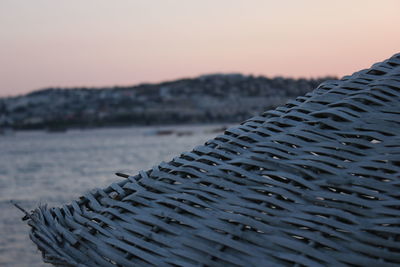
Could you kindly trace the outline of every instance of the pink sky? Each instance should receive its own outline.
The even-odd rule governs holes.
[[[338,0],[332,1],[310,0],[200,0],[120,0],[116,1],[102,0],[0,0],[0,96],[16,95],[47,87],[99,86],[130,85],[145,82],[155,82],[218,72],[237,72],[248,74],[272,76],[311,77],[330,75],[342,76],[367,67],[376,62],[383,60],[400,51],[400,0]]]

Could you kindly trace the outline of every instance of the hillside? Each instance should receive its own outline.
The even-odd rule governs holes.
[[[191,123],[238,122],[263,111],[285,103],[287,100],[306,93],[317,87],[321,82],[327,79],[295,79],[278,77],[272,78],[249,76],[238,74],[215,74],[155,84],[142,84],[134,86],[106,88],[49,88],[21,96],[5,98],[0,98],[0,127],[7,127],[17,129],[81,128],[123,125],[157,125]]]

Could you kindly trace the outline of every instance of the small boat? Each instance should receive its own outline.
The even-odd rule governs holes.
[[[63,133],[67,132],[68,128],[64,126],[61,126],[58,125],[54,126],[50,126],[46,128],[46,132],[51,133]]]

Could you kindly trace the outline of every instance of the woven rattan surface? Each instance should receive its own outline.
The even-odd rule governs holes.
[[[341,79],[324,83],[312,92],[275,109],[253,118],[198,147],[152,169],[115,183],[102,190],[96,190],[65,206],[54,208],[40,207],[28,215],[32,239],[43,253],[44,260],[56,264],[91,266],[278,266],[286,265],[307,266],[343,265],[364,266],[392,266],[400,264],[400,53],[383,62]]]

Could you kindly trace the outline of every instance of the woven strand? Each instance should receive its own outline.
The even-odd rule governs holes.
[[[90,266],[276,266],[288,265],[303,266],[366,266],[392,266],[400,264],[400,53],[385,61],[341,79],[324,83],[312,92],[289,102],[285,105],[252,118],[198,147],[152,169],[127,178],[104,189],[91,192],[68,205],[56,208],[39,207],[30,214],[28,223],[31,227],[30,237],[42,252],[45,261],[57,265]]]

